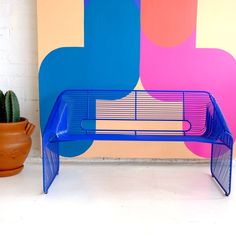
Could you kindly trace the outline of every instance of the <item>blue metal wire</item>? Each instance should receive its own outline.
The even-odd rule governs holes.
[[[149,90],[147,91],[139,90],[67,90],[60,94],[54,106],[49,118],[43,134],[43,184],[45,194],[48,190],[59,170],[59,143],[64,142],[82,140],[110,140],[145,141],[163,141],[186,142],[201,142],[212,144],[211,165],[211,173],[224,191],[226,195],[230,195],[231,185],[233,140],[232,136],[221,111],[216,101],[212,95],[205,91],[167,91]],[[135,128],[130,127],[130,129],[125,128],[98,128],[96,124],[99,121],[118,121],[122,124],[123,121],[144,122],[182,122],[182,128],[178,129],[165,129],[155,128],[151,129]]]

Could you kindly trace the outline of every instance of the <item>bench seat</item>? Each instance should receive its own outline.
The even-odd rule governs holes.
[[[59,137],[55,137],[50,141],[53,142],[63,142],[68,141],[89,140],[101,140],[106,141],[104,140],[123,141],[121,140],[128,141],[153,141],[174,142],[199,142],[208,143],[223,144],[222,141],[214,139],[215,138],[200,136],[187,136],[167,135],[135,135],[115,134],[109,134],[109,136],[106,134],[94,134],[96,135],[88,134],[79,135],[74,134],[71,134],[67,135],[60,135]]]

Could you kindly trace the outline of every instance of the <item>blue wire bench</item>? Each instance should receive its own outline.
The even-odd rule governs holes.
[[[203,91],[170,91],[116,90],[65,90],[58,97],[54,105],[43,133],[42,142],[43,176],[43,187],[44,193],[47,193],[49,188],[59,171],[59,151],[60,143],[64,142],[86,140],[116,140],[139,141],[162,141],[185,142],[202,142],[211,144],[211,173],[227,197],[230,194],[231,186],[233,139],[222,113],[215,99],[210,93]]]

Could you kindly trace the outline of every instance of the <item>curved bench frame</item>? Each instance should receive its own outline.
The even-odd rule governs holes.
[[[231,189],[232,161],[233,143],[232,135],[226,123],[222,113],[214,97],[209,93],[205,91],[177,91],[139,90],[64,90],[58,97],[55,103],[43,133],[42,142],[43,176],[43,190],[46,194],[49,188],[59,171],[59,151],[60,143],[69,141],[92,140],[116,140],[139,141],[162,141],[185,142],[202,142],[211,144],[211,173],[224,192],[227,197],[230,193]],[[98,121],[117,121],[121,124],[128,121],[135,122],[149,122],[149,128],[138,128],[137,123],[133,126],[136,128],[111,128],[98,128]],[[167,122],[171,123],[176,122],[177,129],[162,128],[150,128],[150,122]],[[182,127],[178,124],[182,121]],[[188,122],[188,128],[185,127]]]

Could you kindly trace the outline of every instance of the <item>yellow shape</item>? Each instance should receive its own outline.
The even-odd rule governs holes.
[[[63,47],[73,47],[84,46],[84,0],[37,0],[37,7],[38,29],[38,65],[40,65],[48,53],[58,48]]]
[[[137,90],[145,90],[141,82],[140,77],[134,89]]]
[[[236,21],[236,0],[198,0],[197,28],[197,35],[196,46],[199,48],[217,48],[222,49],[228,52],[236,58],[236,29],[235,25]]]

